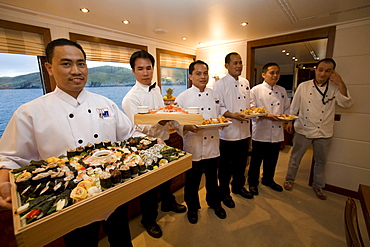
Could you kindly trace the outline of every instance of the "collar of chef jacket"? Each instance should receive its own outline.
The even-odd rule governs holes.
[[[150,85],[151,86],[154,84],[149,85],[145,85],[137,81],[136,82],[136,86],[140,88],[144,91],[147,92],[149,92]]]
[[[82,90],[76,99],[62,90],[58,87],[56,87],[54,91],[55,95],[57,96],[64,101],[73,106],[76,107],[84,102],[87,96],[87,92],[85,88],[82,89]]]

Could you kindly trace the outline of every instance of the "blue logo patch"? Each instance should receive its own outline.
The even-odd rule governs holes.
[[[108,109],[109,108],[98,108],[96,109],[98,113],[100,118],[105,118],[110,117],[110,115]]]

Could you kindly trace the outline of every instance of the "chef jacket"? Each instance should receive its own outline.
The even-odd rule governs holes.
[[[288,99],[286,89],[278,85],[273,86],[273,87],[264,81],[264,82],[255,86],[251,90],[251,106],[258,107],[265,107],[265,109],[269,111],[269,113],[277,115],[284,114],[289,114],[290,100]],[[280,142],[284,140],[284,134],[282,125],[282,121],[274,121],[267,118],[260,118],[252,118],[252,139],[256,141],[265,142]]]
[[[136,81],[136,83],[126,95],[122,101],[122,108],[133,124],[134,122],[134,115],[138,113],[137,106],[147,106],[151,109],[156,109],[164,107],[164,102],[161,94],[160,87],[156,86],[150,90],[148,85],[141,84],[140,82]],[[165,140],[169,139],[169,128],[168,124],[164,125],[157,124],[151,125],[135,125],[135,133],[137,134],[142,133],[148,136],[159,138]]]
[[[296,132],[309,138],[328,138],[333,136],[334,124],[335,104],[346,108],[353,105],[353,100],[350,96],[348,90],[347,92],[348,98],[340,93],[338,87],[333,83],[329,81],[327,85],[328,88],[325,94],[326,87],[320,87],[319,85],[317,90],[314,80],[308,80],[310,81],[303,82],[299,85],[294,95],[290,110],[291,114],[298,114],[299,118],[295,120],[294,127]]]
[[[239,112],[244,109],[250,109],[250,88],[248,80],[240,77],[236,81],[229,73],[226,76],[215,83],[214,90],[217,91],[220,97],[220,102],[225,108],[220,110],[222,115],[227,111],[232,113]],[[245,139],[250,137],[250,125],[249,120],[243,121],[232,119],[232,124],[226,128],[220,131],[220,138],[223,140],[233,141]]]
[[[106,140],[117,141],[126,139],[132,136],[134,132],[133,125],[125,114],[119,109],[115,103],[106,97],[89,92],[83,89],[76,99],[63,91],[57,87],[54,91],[22,105],[15,111],[0,140],[0,163],[4,168],[13,169],[28,165],[31,160],[35,160],[46,159],[53,156],[65,155],[68,149],[88,144]]]
[[[197,133],[189,131],[184,131],[183,137],[184,139],[184,150],[192,154],[192,161],[199,161],[203,159],[208,159],[217,157],[220,155],[219,148],[219,135],[218,128],[202,128],[204,129],[199,129]],[[210,88],[205,88],[204,92],[200,92],[198,88],[193,86],[183,92],[176,98],[175,102],[177,102],[179,106],[185,109],[189,107],[199,107],[199,113],[202,114],[204,119],[215,118],[219,118],[221,115],[221,105],[218,93]]]

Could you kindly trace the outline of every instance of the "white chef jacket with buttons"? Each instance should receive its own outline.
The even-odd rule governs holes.
[[[313,80],[308,80],[310,81],[303,82],[299,85],[294,95],[290,110],[291,114],[298,114],[299,119],[295,120],[294,127],[296,132],[308,138],[328,138],[333,136],[334,124],[335,104],[346,108],[353,105],[353,100],[350,96],[348,90],[347,92],[348,98],[340,93],[337,86],[333,82],[328,82],[328,88],[326,94],[325,91],[326,87],[317,87],[320,89],[321,93],[316,88]]]
[[[137,106],[147,106],[151,109],[156,109],[164,107],[164,102],[161,93],[160,88],[157,86],[149,90],[149,85],[144,85],[137,81],[136,83],[126,95],[122,101],[122,108],[133,124],[134,122],[134,115],[138,113]],[[168,124],[164,125],[157,124],[151,125],[135,125],[135,133],[142,133],[148,136],[159,138],[165,140],[169,139],[169,128]]]
[[[251,90],[251,106],[258,107],[262,107],[262,106],[272,114],[278,115],[281,114],[289,114],[290,99],[287,96],[286,89],[278,85],[272,87],[264,81],[264,82],[255,86]],[[252,139],[256,141],[265,142],[280,142],[284,140],[284,134],[283,130],[282,121],[275,121],[265,118],[252,118]]]
[[[198,161],[217,157],[220,155],[219,148],[219,133],[218,128],[205,128],[201,129],[196,133],[189,131],[184,131],[183,137],[184,139],[184,150],[192,154],[192,161]],[[221,105],[218,93],[210,88],[205,88],[204,92],[200,92],[199,88],[193,86],[186,90],[179,95],[178,96],[175,101],[177,102],[179,106],[185,109],[189,107],[199,107],[199,112],[203,117],[205,119],[213,118],[217,118],[221,116]]]
[[[14,113],[0,140],[0,164],[9,169],[12,169],[28,165],[31,160],[35,160],[46,159],[53,156],[65,155],[68,149],[88,144],[106,140],[117,141],[126,139],[132,136],[134,132],[133,126],[128,118],[117,106],[114,102],[103,96],[88,92],[84,88],[76,99],[74,98],[57,87],[54,91],[42,96],[19,107]]]
[[[214,90],[218,92],[220,99],[221,104],[225,106],[225,109],[222,109],[221,113],[222,115],[227,111],[232,113],[239,112],[244,109],[250,109],[250,88],[248,80],[244,78],[240,77],[236,81],[229,73],[226,76],[215,83]],[[245,139],[250,137],[250,125],[249,120],[243,121],[232,119],[232,124],[226,128],[220,131],[220,137],[222,140],[233,141]]]

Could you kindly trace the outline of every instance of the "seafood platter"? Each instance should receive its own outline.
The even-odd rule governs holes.
[[[106,219],[113,210],[120,205],[127,202],[151,189],[191,168],[191,155],[182,150],[158,143],[156,138],[146,137],[132,137],[126,140],[112,143],[109,140],[85,146],[67,150],[67,154],[59,157],[51,157],[45,160],[31,161],[30,165],[9,171],[12,185],[12,202],[14,214],[13,218],[15,234],[18,246],[42,246],[64,235],[74,229],[88,224],[95,221]]]
[[[190,114],[185,110],[175,105],[168,105],[164,107],[157,109],[149,109],[147,113],[140,113],[134,115],[134,124],[155,124],[163,120],[173,120],[177,122],[182,125],[194,125],[202,123],[203,118],[201,114]]]

